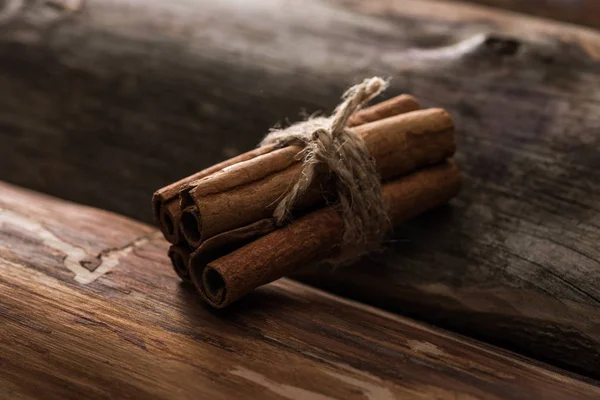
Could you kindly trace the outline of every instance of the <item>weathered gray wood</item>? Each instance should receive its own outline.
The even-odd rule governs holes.
[[[408,1],[309,0],[296,7],[284,0],[246,1],[179,0],[164,2],[101,0],[50,2],[24,2],[4,0],[0,20],[0,177],[58,195],[115,210],[141,219],[150,219],[149,194],[160,186],[252,146],[273,122],[296,116],[298,110],[331,109],[345,87],[371,74],[394,77],[390,95],[409,91],[425,103],[448,108],[455,115],[458,129],[458,165],[465,170],[465,190],[451,205],[400,229],[386,256],[331,274],[312,276],[312,282],[354,297],[447,326],[592,376],[600,377],[600,133],[600,35],[588,30],[455,4]]]
[[[243,398],[278,399],[474,399],[597,399],[600,395],[600,387],[552,370],[525,358],[438,330],[286,280],[264,287],[225,312],[217,313],[204,307],[192,288],[180,284],[166,256],[167,244],[155,229],[106,212],[62,201],[0,183],[0,367],[0,398],[5,399],[220,399]],[[98,261],[94,267],[84,261],[89,258]]]

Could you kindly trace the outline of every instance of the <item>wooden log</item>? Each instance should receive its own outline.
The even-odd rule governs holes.
[[[0,6],[0,176],[11,181],[150,221],[149,208],[143,206],[154,190],[220,160],[252,148],[272,123],[296,116],[298,111],[332,110],[342,89],[370,75],[393,76],[389,94],[412,93],[428,106],[446,107],[457,120],[457,164],[465,172],[463,193],[446,208],[407,227],[390,246],[389,255],[337,274],[316,275],[313,280],[347,295],[446,326],[598,378],[600,358],[600,226],[600,137],[598,133],[600,107],[600,34],[593,31],[472,6],[420,0],[330,0],[308,0],[295,9],[284,0],[247,1],[172,0],[168,2],[89,0],[79,3],[3,1]]]
[[[598,399],[600,387],[514,354],[457,336],[287,280],[263,288],[238,307],[217,314],[203,307],[192,288],[180,284],[166,257],[167,244],[157,230],[116,215],[0,184],[0,221],[2,240],[0,247],[0,360],[0,398],[51,399],[160,398],[178,399],[199,398],[221,399],[242,398],[280,399],[285,398],[344,399],[443,398],[504,399],[538,398],[551,399]],[[97,260],[94,268],[84,260]]]

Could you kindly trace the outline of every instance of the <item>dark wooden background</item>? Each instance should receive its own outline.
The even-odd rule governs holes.
[[[584,25],[595,28],[600,28],[600,3],[596,0],[467,0],[455,0],[465,3],[470,2],[534,15],[540,17],[544,17],[576,24]]]
[[[158,187],[251,147],[277,121],[296,118],[299,111],[331,110],[347,86],[373,73],[393,77],[389,96],[406,91],[415,95],[427,106],[446,106],[457,120],[458,164],[465,172],[464,190],[451,204],[401,227],[384,253],[342,270],[304,275],[303,280],[351,297],[453,329],[596,378],[600,377],[600,60],[600,34],[591,30],[458,3],[414,0],[311,0],[292,8],[287,1],[240,2],[186,1],[159,2],[103,0],[41,2],[0,1],[0,179],[149,221],[151,193]]]

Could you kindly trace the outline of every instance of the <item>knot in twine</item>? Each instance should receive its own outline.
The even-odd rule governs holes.
[[[348,89],[342,97],[343,101],[337,106],[331,117],[315,117],[295,124],[287,128],[270,132],[261,142],[260,146],[276,143],[283,146],[292,145],[303,145],[303,169],[299,179],[279,203],[274,212],[274,217],[279,225],[284,224],[293,207],[301,197],[311,186],[317,175],[317,166],[325,165],[333,175],[333,185],[337,201],[336,207],[340,213],[343,223],[342,253],[359,254],[379,245],[389,225],[382,196],[382,187],[375,163],[368,151],[363,140],[352,130],[347,127],[348,119],[365,104],[387,88],[387,82],[378,77],[372,77]]]

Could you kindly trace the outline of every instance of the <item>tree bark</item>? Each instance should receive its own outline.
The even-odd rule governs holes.
[[[334,399],[451,398],[516,399],[540,397],[546,399],[596,399],[600,394],[600,387],[520,357],[467,339],[456,337],[401,317],[333,296],[286,279],[255,292],[245,303],[218,314],[202,306],[193,289],[180,284],[165,255],[168,246],[156,229],[110,213],[73,204],[0,183],[0,297],[0,365],[0,398],[48,399],[163,398],[175,399],[288,398]],[[85,260],[96,260],[94,267]]]
[[[248,1],[177,0],[165,2],[103,0],[38,2],[13,0],[0,3],[0,141],[0,178],[146,220],[151,219],[149,200],[154,190],[222,159],[251,148],[274,122],[295,118],[299,110],[330,112],[344,88],[374,74],[394,77],[388,95],[412,93],[426,106],[447,107],[456,119],[458,152],[455,161],[465,173],[463,193],[450,205],[399,230],[386,255],[367,259],[366,263],[305,279],[353,297],[467,333],[591,376],[599,377],[600,353],[600,125],[600,34],[592,31],[469,6],[439,2],[374,0],[309,0],[296,7],[284,0]]]

